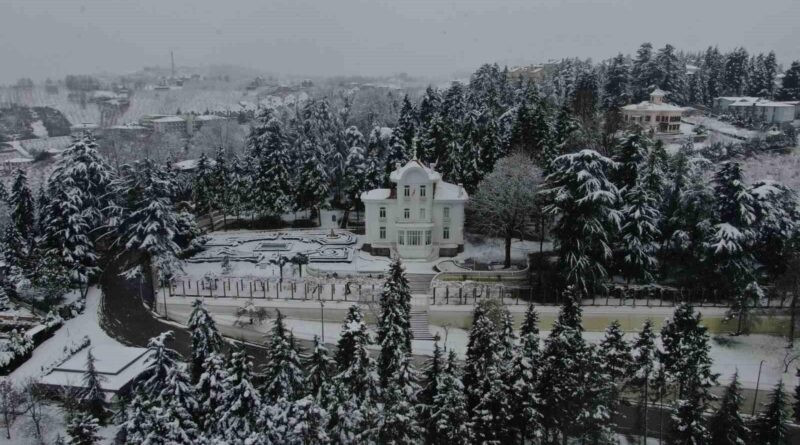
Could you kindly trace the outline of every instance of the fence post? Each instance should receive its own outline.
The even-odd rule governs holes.
[[[463,288],[459,287],[459,303],[462,304],[461,302],[463,297]],[[466,302],[465,300],[463,304],[466,304]]]
[[[449,304],[449,286],[446,286],[445,289],[446,304],[450,305]]]
[[[181,282],[182,286],[182,295],[186,295],[185,285],[185,281],[182,280]]]

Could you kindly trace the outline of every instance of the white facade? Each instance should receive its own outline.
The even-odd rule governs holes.
[[[392,189],[375,189],[362,193],[361,198],[365,206],[365,246],[375,255],[389,256],[395,254],[404,259],[428,259],[440,256],[453,256],[463,250],[464,207],[468,199],[468,195],[462,186],[444,182],[440,174],[415,159],[391,173]]]
[[[681,117],[684,111],[683,107],[663,102],[663,99],[666,93],[660,89],[656,89],[651,93],[649,101],[644,101],[637,104],[632,104],[622,107],[622,113],[624,122],[632,124],[636,124],[647,129],[652,129],[655,134],[676,134],[680,133],[680,129]]]

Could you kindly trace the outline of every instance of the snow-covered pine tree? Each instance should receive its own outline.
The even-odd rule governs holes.
[[[752,184],[750,192],[754,199],[755,227],[755,258],[769,275],[776,276],[785,272],[792,253],[793,244],[800,222],[800,209],[797,204],[795,192],[784,185],[771,180],[759,180]]]
[[[239,219],[241,218],[241,213],[251,208],[251,183],[252,173],[251,175],[252,159],[244,156],[236,156],[231,167],[229,188],[228,193],[230,209],[231,213]]]
[[[444,118],[440,114],[436,114],[432,118],[424,133],[420,137],[418,152],[422,154],[421,160],[427,163],[437,163],[437,165],[445,161],[447,157],[452,150],[453,142],[453,133],[451,128],[447,124]]]
[[[226,390],[223,403],[216,410],[218,434],[223,443],[242,444],[255,432],[255,418],[261,409],[261,400],[252,382],[252,363],[245,350],[241,344],[237,343],[232,347],[232,352],[228,365],[227,372],[228,376],[224,383]]]
[[[382,412],[378,434],[379,443],[390,443],[400,445],[411,445],[419,443],[424,431],[418,423],[416,407],[419,388],[416,382],[417,378],[416,373],[410,362],[410,357],[407,352],[402,358],[394,374],[388,378],[389,382],[383,394],[384,406]]]
[[[134,253],[139,266],[147,273],[155,268],[162,279],[181,267],[178,255],[182,251],[175,241],[176,234],[180,233],[178,222],[178,214],[172,202],[175,192],[175,184],[162,167],[146,159],[122,169],[119,178],[111,184],[117,198],[111,222],[117,236],[112,247]],[[137,270],[135,265],[129,270]]]
[[[789,416],[785,391],[783,382],[780,380],[771,393],[769,401],[759,414],[752,428],[753,434],[753,443],[768,445],[788,445],[787,420]]]
[[[653,378],[655,367],[655,361],[657,357],[657,351],[655,343],[656,334],[653,330],[652,322],[648,319],[644,323],[641,330],[634,341],[632,347],[632,362],[630,370],[631,376],[630,381],[633,387],[637,389],[641,392],[640,401],[640,419],[644,431],[647,431],[647,411],[649,400],[650,383]]]
[[[748,53],[743,47],[738,47],[725,56],[724,62],[723,83],[724,81],[723,92],[725,95],[739,96],[743,95],[746,91],[748,83],[747,75]]]
[[[631,70],[631,79],[634,101],[639,101],[646,100],[655,85],[657,81],[657,76],[655,63],[652,52],[653,48],[651,43],[647,42],[642,44],[638,50],[633,62]]]
[[[4,311],[9,309],[11,304],[10,300],[6,291],[4,287],[1,282],[0,285],[0,311]]]
[[[70,418],[66,426],[67,444],[72,445],[93,445],[99,442],[101,438],[98,433],[99,427],[98,419],[94,418],[88,413],[75,413]]]
[[[143,443],[152,428],[152,422],[151,411],[152,403],[150,398],[144,391],[141,385],[136,385],[133,390],[133,395],[130,401],[125,408],[124,418],[121,423],[119,436],[124,440],[124,443]]]
[[[303,397],[305,390],[305,376],[292,340],[284,324],[284,316],[280,311],[276,311],[276,317],[270,332],[269,359],[263,373],[263,385],[260,390],[269,403],[275,403],[282,399],[290,402]]]
[[[443,351],[439,344],[438,334],[434,339],[434,344],[433,353],[426,365],[423,374],[421,389],[418,395],[417,415],[421,426],[424,430],[425,443],[440,443],[441,439],[438,435],[433,414],[435,412],[434,401],[438,394],[438,382],[441,378],[446,364]]]
[[[742,403],[741,386],[738,377],[738,371],[735,372],[731,381],[722,397],[719,408],[708,421],[708,427],[710,442],[715,445],[744,445],[748,443],[750,432],[740,414]]]
[[[202,153],[197,161],[197,165],[192,182],[192,197],[194,204],[196,213],[200,215],[210,215],[217,207],[217,203],[215,193],[215,179],[210,161],[204,152]],[[213,231],[213,217],[210,224]]]
[[[684,105],[688,103],[688,85],[686,79],[686,68],[685,63],[679,60],[674,47],[667,43],[664,48],[659,49],[655,57],[656,74],[659,88],[668,92],[670,100],[680,105]]]
[[[679,397],[685,399],[692,398],[693,394],[687,395],[688,389],[704,398],[708,396],[708,388],[716,382],[717,375],[712,373],[710,352],[709,337],[706,327],[701,324],[702,318],[700,313],[695,313],[694,308],[689,304],[684,303],[678,306],[675,310],[672,318],[666,321],[661,330],[661,337],[663,348],[659,353],[659,360],[662,364],[667,384],[677,385]]]
[[[606,70],[603,88],[603,94],[602,107],[605,111],[604,130],[607,135],[613,135],[619,129],[622,124],[622,120],[621,107],[629,103],[631,97],[629,85],[629,81],[630,77],[628,63],[625,57],[620,53],[612,59]]]
[[[172,368],[177,367],[180,360],[178,352],[168,347],[166,343],[173,339],[174,335],[172,331],[165,331],[158,335],[149,339],[147,344],[148,356],[145,362],[146,366],[144,370],[138,379],[139,385],[145,395],[151,401],[155,401],[164,388],[166,383],[167,376]]]
[[[544,167],[555,143],[549,108],[539,95],[535,85],[526,87],[526,93],[516,110],[516,114],[511,131],[510,145],[512,149],[524,151],[539,162],[540,166]]]
[[[161,440],[166,444],[185,445],[204,444],[201,432],[194,420],[199,411],[198,403],[195,397],[194,389],[185,370],[185,364],[177,363],[168,371],[162,392],[158,395],[157,404],[158,408],[152,415],[155,425],[152,436],[156,436],[157,440]]]
[[[202,367],[202,372],[195,387],[198,409],[196,413],[198,424],[201,430],[207,433],[214,432],[219,432],[218,428],[218,424],[220,417],[219,409],[224,403],[228,391],[227,384],[228,374],[224,357],[219,353],[212,353],[206,357]]]
[[[345,194],[350,205],[357,207],[360,200],[361,193],[369,189],[367,186],[367,168],[366,151],[363,136],[356,127],[349,127],[345,133],[345,140],[348,141],[348,155],[345,162]]]
[[[35,209],[33,197],[27,182],[27,175],[24,170],[18,168],[15,173],[8,198],[8,202],[10,209],[10,215],[11,223],[20,236],[25,242],[25,246],[30,246],[32,242],[32,238],[34,233]]]
[[[410,354],[412,337],[410,323],[411,296],[408,282],[399,259],[395,259],[390,266],[389,275],[385,283],[380,297],[381,313],[378,325],[378,343],[381,347],[378,362],[378,371],[382,387],[387,388],[390,379],[398,370],[401,362],[407,354]]]
[[[295,197],[296,208],[301,209],[310,209],[316,211],[319,216],[321,225],[321,215],[320,211],[325,208],[329,195],[329,190],[328,186],[330,179],[325,171],[326,167],[316,147],[309,145],[305,145],[302,151],[304,159],[302,162],[296,184]]]
[[[614,150],[613,159],[617,164],[610,175],[620,192],[623,193],[632,189],[636,184],[640,183],[640,172],[642,164],[648,154],[650,143],[649,139],[638,129],[634,131],[625,132],[621,137]]]
[[[621,390],[625,385],[629,378],[629,374],[633,361],[630,345],[624,340],[624,333],[618,320],[615,320],[610,323],[605,332],[604,338],[600,343],[598,352],[602,363],[601,368],[610,381],[611,385],[609,409],[616,410]]]
[[[401,139],[393,133],[389,141],[389,145],[385,162],[385,167],[384,171],[383,184],[386,185],[390,184],[390,173],[396,169],[398,165],[405,165],[411,158],[409,153]]]
[[[472,443],[472,429],[470,424],[464,388],[459,375],[456,353],[451,350],[445,367],[437,383],[437,388],[431,411],[431,421],[435,430],[437,442],[426,442],[435,444],[464,443]]]
[[[370,356],[366,347],[372,343],[363,319],[363,314],[357,304],[350,307],[343,325],[342,333],[338,342],[336,355],[337,373],[332,380],[334,398],[330,412],[329,432],[333,441],[339,443],[369,442],[373,440],[379,417],[378,407],[380,383],[374,360]]]
[[[793,405],[793,414],[792,418],[795,423],[800,423],[800,384],[796,384],[794,391],[795,401]],[[795,373],[796,377],[800,377],[800,368],[798,368]]]
[[[672,411],[672,425],[670,433],[671,443],[681,445],[696,445],[708,443],[708,432],[704,415],[705,405],[706,407],[704,392],[697,384],[691,384],[685,389],[685,393],[680,399],[676,401]]]
[[[543,441],[559,442],[567,437],[568,432],[582,426],[575,422],[585,408],[587,390],[586,385],[585,372],[590,369],[591,351],[582,336],[581,311],[572,288],[568,288],[564,295],[565,304],[562,308],[549,336],[545,341],[541,357],[540,375],[537,390],[541,405],[548,408],[541,411],[541,420],[543,431]]]
[[[411,154],[412,158],[416,152],[415,140],[416,136],[417,119],[416,112],[407,94],[406,94],[403,99],[397,124],[395,131],[397,137],[402,140],[407,152]]]
[[[656,252],[656,245],[657,239],[660,234],[658,227],[660,220],[660,213],[657,208],[655,200],[644,184],[636,184],[625,192],[625,203],[622,212],[620,235],[621,239],[621,265],[622,275],[629,281],[650,282],[657,267]]]
[[[780,90],[777,93],[776,98],[779,100],[800,100],[800,61],[794,61],[785,73]]]
[[[286,417],[286,431],[282,442],[289,445],[324,445],[330,443],[330,439],[326,431],[326,426],[329,419],[328,413],[320,406],[318,401],[313,396],[309,395],[291,403],[289,411]]]
[[[231,192],[230,188],[232,177],[231,166],[229,166],[226,157],[225,149],[221,147],[216,151],[215,163],[211,169],[211,192],[214,202],[215,208],[223,211],[223,224],[227,225],[227,217],[231,210]]]
[[[535,440],[541,436],[541,417],[539,399],[536,391],[540,373],[540,358],[541,354],[539,340],[538,315],[533,304],[529,304],[520,331],[520,340],[514,357],[511,375],[513,416],[514,416],[513,424],[517,427],[520,438],[523,442],[529,440]]]
[[[254,122],[250,128],[246,143],[248,157],[257,160],[261,158],[263,147],[263,143],[265,136],[269,131],[269,125],[274,116],[274,112],[271,108],[261,107],[256,112]]]
[[[83,377],[83,384],[79,394],[79,401],[81,406],[93,417],[102,425],[108,417],[109,411],[109,404],[106,399],[102,384],[106,378],[98,373],[95,364],[96,360],[90,347],[87,353],[86,368]]]
[[[263,134],[259,137],[257,151],[260,157],[254,158],[258,163],[252,181],[253,206],[255,210],[261,214],[279,214],[289,209],[292,203],[292,185],[289,172],[291,161],[286,140],[280,121],[273,117],[266,124]]]
[[[598,285],[602,285],[607,275],[605,263],[611,258],[610,240],[612,235],[619,227],[620,215],[617,209],[620,200],[618,188],[606,178],[607,172],[615,167],[615,162],[592,150],[583,150],[577,153],[572,153],[560,156],[553,161],[551,174],[547,176],[545,187],[542,193],[548,203],[545,211],[558,217],[553,232],[559,254],[559,267],[568,285],[574,285],[578,291],[586,295],[592,294]]]
[[[188,321],[187,326],[191,332],[191,339],[192,361],[191,365],[192,381],[195,385],[199,380],[201,375],[204,371],[204,365],[207,359],[212,355],[221,352],[223,341],[216,327],[215,321],[208,312],[201,299],[197,299],[192,304],[193,309]]]
[[[334,368],[334,364],[325,345],[321,343],[319,337],[315,335],[313,342],[312,353],[305,363],[306,373],[307,393],[314,397],[320,405],[327,406],[329,392],[331,381],[331,374]]]

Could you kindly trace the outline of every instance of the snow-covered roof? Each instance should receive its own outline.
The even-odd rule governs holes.
[[[192,170],[196,169],[199,159],[190,159],[173,163],[173,168],[176,170],[183,171],[188,170]],[[208,165],[212,166],[216,165],[216,161],[213,159],[208,159]]]
[[[622,107],[623,110],[628,111],[684,111],[686,108],[675,105],[666,103],[655,104],[649,101],[644,101],[637,104],[630,104]]]
[[[91,346],[92,353],[96,359],[96,371],[105,378],[102,386],[104,390],[114,392],[118,391],[137,377],[146,369],[145,365],[147,349],[131,347],[120,347],[113,345],[100,344]],[[83,373],[86,371],[87,355],[90,348],[84,348],[53,369],[50,373],[40,379],[42,384],[57,386],[82,386]]]
[[[134,124],[125,124],[121,125],[117,125],[110,127],[109,128],[109,129],[118,130],[147,130],[147,128],[143,126]]]
[[[87,123],[83,122],[85,123],[81,123],[70,126],[72,130],[83,130],[96,129],[100,126],[94,123]]]
[[[152,122],[161,123],[181,122],[185,122],[185,121],[182,117],[178,116],[167,116],[161,118],[153,119]]]
[[[462,186],[442,181],[439,181],[436,186],[436,190],[434,200],[461,201],[465,201],[468,199],[468,195],[466,191]]]
[[[32,163],[34,159],[30,158],[15,157],[13,158],[4,159],[3,162],[11,164],[19,164]]]
[[[739,98],[729,105],[731,107],[748,107],[752,106],[761,107],[794,107],[794,105],[789,103],[781,102],[777,102],[765,99],[759,98],[747,97]]]
[[[390,180],[396,183],[404,176],[406,172],[412,169],[420,169],[426,173],[430,181],[435,182],[441,180],[441,176],[439,173],[428,167],[418,160],[414,159],[409,161],[403,166],[399,168],[394,170],[390,175]]]
[[[221,116],[213,115],[199,115],[194,118],[195,120],[200,121],[206,121],[221,120],[225,120],[226,118]]]
[[[363,201],[380,200],[384,200],[389,198],[391,193],[391,189],[382,188],[374,189],[366,191],[361,194],[361,200]]]
[[[667,93],[659,88],[655,88],[650,94],[652,96],[662,96],[662,97],[667,95]]]

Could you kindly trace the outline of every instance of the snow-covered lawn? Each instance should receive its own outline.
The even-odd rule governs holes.
[[[729,123],[707,116],[698,115],[698,116],[683,117],[685,121],[695,125],[703,125],[710,131],[747,139],[751,139],[760,135],[760,132],[737,127]]]

